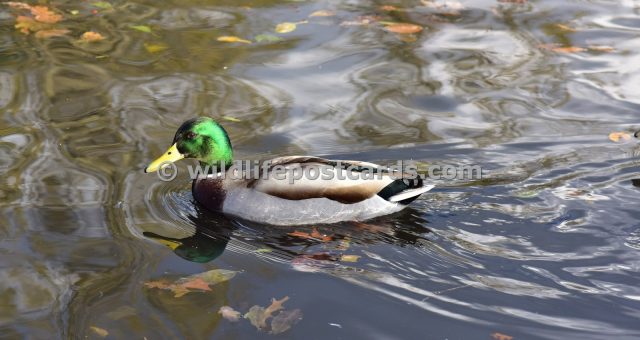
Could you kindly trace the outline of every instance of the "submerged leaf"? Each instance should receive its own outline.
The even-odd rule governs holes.
[[[106,330],[102,328],[94,326],[90,326],[90,330],[92,331],[99,336],[104,338],[105,337],[109,335],[109,332]]]
[[[274,42],[283,41],[284,39],[280,37],[268,34],[262,34],[255,36],[255,38],[254,38],[256,42]]]
[[[386,26],[385,29],[386,30],[390,32],[401,34],[409,34],[421,32],[423,29],[423,27],[418,25],[405,23],[393,23]]]
[[[337,14],[333,11],[329,10],[319,10],[310,14],[309,17],[325,17],[334,16]]]
[[[166,44],[160,43],[144,43],[144,46],[148,53],[155,53],[163,51],[169,48],[168,47]]]
[[[130,28],[143,32],[147,33],[151,33],[152,31],[152,30],[149,26],[143,25],[131,25]]]
[[[217,269],[181,278],[173,283],[170,283],[165,280],[151,281],[144,284],[147,288],[155,288],[169,290],[173,292],[175,297],[180,297],[194,291],[211,291],[210,286],[226,281],[234,277],[238,272],[227,270]]]
[[[45,29],[48,25],[35,21],[34,19],[26,16],[18,16],[16,19],[16,23],[14,27],[24,34],[29,34],[29,32],[34,32]]]
[[[297,28],[297,24],[296,23],[288,22],[284,22],[279,24],[275,26],[275,32],[280,33],[288,33],[293,31]]]
[[[96,2],[92,2],[91,5],[95,7],[97,7],[103,9],[110,9],[114,7],[108,2],[104,1],[98,1]]]
[[[244,316],[245,319],[249,319],[252,325],[259,329],[264,330],[266,327],[266,321],[277,311],[283,309],[283,305],[290,297],[286,296],[280,300],[277,300],[273,298],[271,304],[266,308],[256,305],[252,306],[248,312]]]
[[[84,42],[96,42],[104,40],[106,38],[99,33],[91,31],[87,31],[81,35],[80,40]]]
[[[218,313],[222,315],[222,317],[232,322],[236,322],[240,320],[241,313],[228,306],[223,306],[219,309]]]
[[[69,30],[65,29],[50,29],[48,30],[41,30],[35,33],[35,37],[38,38],[47,38],[61,36],[65,35],[70,32]]]
[[[222,36],[217,38],[217,41],[226,42],[237,42],[242,43],[251,44],[252,42],[248,40],[240,38],[236,36]]]
[[[279,334],[285,332],[302,319],[303,315],[301,309],[297,309],[289,311],[284,310],[272,319],[271,326],[270,334]]]

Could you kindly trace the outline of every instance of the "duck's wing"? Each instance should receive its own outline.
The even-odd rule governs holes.
[[[332,160],[308,156],[288,156],[265,161],[259,167],[259,177],[244,181],[242,185],[255,190],[277,197],[290,200],[300,200],[314,198],[325,198],[347,204],[361,202],[376,195],[388,201],[407,204],[434,186],[425,185],[421,178],[407,174],[404,176],[385,167],[372,163],[356,161]]]

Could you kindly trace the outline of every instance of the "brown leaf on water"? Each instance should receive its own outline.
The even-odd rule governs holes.
[[[541,49],[549,50],[554,52],[561,53],[575,53],[582,52],[586,51],[586,49],[581,47],[571,46],[560,46],[557,44],[542,44],[538,46]]]
[[[558,23],[553,25],[555,28],[561,31],[570,32],[576,32],[577,30],[573,28],[563,24],[558,24]]]
[[[319,233],[317,229],[315,228],[314,227],[312,233],[309,233],[298,231],[297,230],[293,232],[288,233],[288,235],[295,237],[307,239],[311,239],[318,240],[322,242],[329,242],[334,238],[331,236],[327,236],[329,235]]]
[[[334,16],[337,14],[333,11],[329,10],[319,10],[310,14],[309,17],[327,17]]]
[[[423,29],[423,27],[418,25],[405,23],[393,23],[386,26],[385,25],[385,30],[389,31],[390,32],[401,34],[411,34],[421,32]]]
[[[301,309],[297,309],[289,311],[284,310],[272,319],[271,326],[270,334],[279,334],[285,332],[302,319],[303,315]]]
[[[508,335],[497,332],[494,333],[490,335],[497,340],[512,340],[513,338],[513,337]]]
[[[222,317],[228,320],[228,321],[235,322],[239,321],[241,314],[241,313],[228,306],[223,306],[219,309],[218,313],[222,315]]]
[[[81,35],[80,40],[84,42],[96,42],[101,41],[105,39],[106,38],[99,33],[91,31],[87,31]]]
[[[615,48],[610,46],[604,45],[589,45],[588,48],[591,51],[606,53],[615,51]]]
[[[13,8],[19,9],[30,10],[31,8],[31,6],[27,4],[19,2],[8,2],[5,4]]]
[[[62,20],[62,16],[52,11],[46,6],[32,6],[30,10],[36,21],[44,23],[54,24]]]
[[[627,141],[631,140],[631,135],[625,132],[613,132],[608,135],[609,140],[613,141],[614,142],[619,142],[622,140]]]
[[[69,33],[70,31],[66,29],[50,29],[48,30],[41,30],[36,32],[35,35],[36,38],[48,38],[52,37],[63,36]]]
[[[400,9],[396,7],[391,5],[382,5],[384,6],[380,6],[380,10],[387,11],[397,11]]]
[[[208,283],[201,278],[196,278],[194,279],[180,284],[180,285],[185,288],[190,289],[194,289],[206,291],[211,291],[211,288],[210,288]]]
[[[21,32],[25,34],[29,34],[29,32],[36,32],[44,29],[48,27],[48,25],[35,21],[33,18],[25,16],[17,16],[16,21],[15,28]]]

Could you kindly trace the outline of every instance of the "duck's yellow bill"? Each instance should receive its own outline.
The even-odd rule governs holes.
[[[164,167],[171,163],[175,162],[184,158],[184,156],[178,150],[176,144],[173,144],[164,154],[149,164],[145,169],[145,173],[154,172],[158,170],[162,167]]]
[[[174,250],[181,245],[182,245],[182,243],[178,241],[168,240],[158,238],[154,238],[156,241],[162,244],[167,246],[173,250]]]

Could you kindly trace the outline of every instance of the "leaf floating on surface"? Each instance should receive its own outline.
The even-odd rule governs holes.
[[[588,48],[588,50],[598,52],[606,53],[615,51],[615,48],[610,46],[604,45],[589,45]]]
[[[289,311],[284,310],[272,319],[271,326],[270,334],[279,334],[285,332],[302,319],[303,315],[301,309],[297,309]]]
[[[421,32],[423,29],[423,27],[418,25],[405,23],[391,23],[386,26],[385,29],[386,30],[390,32],[401,34],[411,34]]]
[[[631,140],[631,135],[625,132],[613,132],[608,135],[609,140],[613,141],[614,142],[619,142],[622,140],[627,141]]]
[[[217,41],[224,42],[237,42],[242,43],[251,44],[252,42],[248,40],[240,38],[236,36],[221,36],[217,38]]]
[[[309,17],[327,17],[334,16],[337,14],[333,11],[329,10],[319,10],[310,14]]]
[[[538,46],[538,47],[542,49],[548,50],[559,53],[576,53],[586,51],[586,49],[581,47],[571,46],[560,46],[557,44],[542,44]]]
[[[262,34],[255,36],[255,38],[254,38],[256,42],[276,42],[283,41],[284,39],[280,37],[268,34]]]
[[[106,38],[99,33],[91,31],[86,31],[88,32],[83,33],[81,37],[80,38],[81,41],[86,42],[96,42],[104,40]]]
[[[222,317],[232,322],[236,322],[240,320],[241,313],[228,306],[223,306],[219,309],[218,313],[222,315]]]
[[[340,261],[345,262],[357,262],[361,256],[357,255],[342,255],[340,259]]]
[[[496,332],[491,335],[495,340],[512,340],[513,338],[513,337],[508,335],[497,332]]]
[[[297,25],[296,23],[288,22],[282,22],[284,23],[277,24],[275,28],[275,32],[283,34],[284,33],[289,33],[297,29]]]
[[[226,116],[222,116],[222,119],[233,122],[241,122],[243,121],[237,118],[225,115]]]
[[[37,22],[33,18],[25,16],[18,16],[16,19],[16,23],[14,27],[24,34],[28,34],[31,32],[36,32],[44,29],[50,26]]]
[[[143,25],[131,25],[130,28],[143,32],[147,33],[151,33],[152,31],[152,30],[149,26]]]
[[[327,242],[332,241],[333,237],[328,235],[319,233],[316,228],[313,228],[313,229],[312,233],[308,233],[299,231],[294,231],[287,234],[294,237],[302,238],[318,240],[323,242]]]
[[[97,2],[92,2],[91,5],[95,7],[97,7],[103,9],[110,9],[114,7],[111,4],[111,3],[104,1],[99,1]]]

